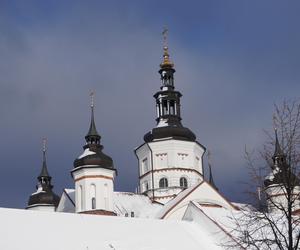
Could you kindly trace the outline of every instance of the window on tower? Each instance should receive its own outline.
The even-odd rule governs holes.
[[[169,114],[168,105],[168,101],[167,100],[163,100],[163,115],[168,115]]]
[[[170,103],[170,115],[175,115],[175,104],[174,100],[171,100]]]
[[[144,173],[148,172],[148,159],[146,158],[145,157],[142,161],[142,172]]]
[[[90,189],[91,204],[91,208],[94,209],[96,209],[96,188],[95,184],[91,184]]]
[[[165,178],[161,178],[159,181],[159,188],[167,188],[168,186],[168,182],[167,178],[163,177]]]
[[[94,196],[92,199],[92,209],[96,209],[96,199]]]
[[[185,177],[181,177],[180,180],[180,187],[185,188],[189,187],[188,186],[187,178]]]

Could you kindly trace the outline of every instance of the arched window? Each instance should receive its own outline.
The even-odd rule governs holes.
[[[108,185],[106,182],[104,185],[104,204],[105,210],[108,210],[108,205],[109,207],[108,200],[108,195],[109,197],[108,189]]]
[[[83,210],[83,189],[81,185],[79,186],[78,199],[78,204],[77,202],[78,206],[78,210],[81,211]]]
[[[186,178],[185,177],[181,177],[180,180],[180,187],[187,188],[188,187],[188,183]]]
[[[165,178],[161,178],[159,181],[159,188],[167,188],[168,186],[168,182],[167,178],[163,177]]]
[[[91,208],[94,209],[96,209],[96,188],[95,184],[91,184],[90,189],[91,204]]]
[[[92,201],[92,209],[96,209],[96,199],[94,196],[91,201]]]

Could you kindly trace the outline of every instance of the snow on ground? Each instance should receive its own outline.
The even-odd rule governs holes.
[[[13,209],[0,208],[0,219],[1,223],[0,232],[1,238],[0,245],[0,249],[11,250],[27,249],[34,250],[52,250],[56,249],[69,250],[171,250],[180,250],[184,249],[193,250],[216,250],[220,248],[214,244],[211,237],[203,230],[199,230],[197,225],[193,222],[149,219],[137,219],[109,216],[90,215],[33,211]]]

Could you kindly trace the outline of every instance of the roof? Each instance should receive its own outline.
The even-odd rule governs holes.
[[[78,214],[61,213],[34,211],[0,208],[0,220],[4,226],[0,227],[0,232],[1,238],[0,245],[0,249],[5,249],[14,250],[23,249],[40,250],[42,245],[43,250],[63,249],[66,250],[114,250],[180,250],[184,249],[195,250],[210,250],[217,250],[221,248],[216,245],[211,235],[205,230],[201,230],[196,223],[184,221],[171,221],[151,219],[138,219],[110,216],[102,216]],[[51,237],[45,243],[45,235]],[[37,230],[40,228],[44,230]]]
[[[158,203],[154,203],[150,200],[148,196],[127,192],[113,192],[114,208],[114,212],[119,216],[124,216],[144,218],[151,218],[155,217],[155,214],[161,209],[163,205]],[[75,189],[64,189],[64,191],[59,205],[56,211],[63,212],[70,212],[75,213]]]
[[[175,211],[181,209],[183,214],[184,210],[185,211],[184,207],[187,207],[190,201],[195,201],[201,204],[210,205],[215,205],[227,208],[231,210],[238,210],[238,208],[236,207],[219,193],[217,190],[204,180],[199,183],[184,190],[178,194],[175,198],[170,201],[157,213],[156,218],[165,218]]]

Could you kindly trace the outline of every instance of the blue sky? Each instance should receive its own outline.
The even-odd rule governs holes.
[[[183,123],[196,134],[199,142],[211,150],[214,178],[222,193],[231,200],[245,201],[242,182],[249,180],[244,158],[244,146],[258,150],[265,140],[263,129],[271,130],[273,104],[288,99],[299,98],[300,88],[300,48],[299,14],[300,3],[296,1],[211,1],[1,1],[0,2],[0,145],[1,151],[0,180],[0,207],[25,207],[28,197],[35,190],[36,178],[40,171],[42,158],[41,147],[43,137],[48,137],[48,165],[57,194],[65,187],[74,187],[70,174],[74,159],[81,154],[85,136],[89,125],[89,92],[95,90],[95,113],[98,130],[101,134],[106,153],[112,156],[119,173],[116,183],[116,190],[133,191],[137,184],[137,163],[133,150],[143,142],[143,135],[155,125],[155,107],[152,95],[159,89],[160,83],[157,71],[162,55],[162,28],[168,25],[170,54],[176,68],[175,83],[177,89],[183,93],[182,104]]]

